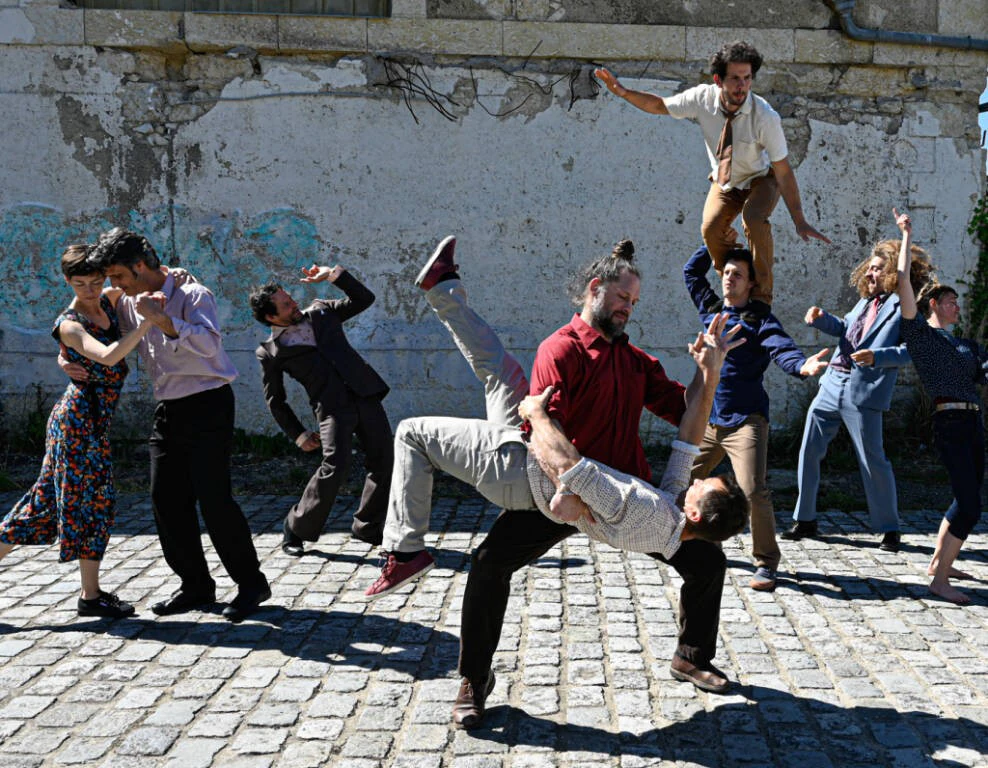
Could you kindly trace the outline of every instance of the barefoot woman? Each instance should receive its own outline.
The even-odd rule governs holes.
[[[964,542],[981,516],[981,492],[984,476],[985,442],[978,385],[985,383],[988,353],[972,340],[955,337],[948,329],[958,320],[960,311],[957,292],[951,287],[934,282],[927,284],[916,299],[908,276],[911,233],[911,219],[893,209],[897,225],[903,233],[898,265],[898,287],[902,316],[901,333],[923,386],[934,404],[933,428],[935,442],[942,461],[949,474],[954,499],[940,525],[935,549],[928,571],[933,578],[929,586],[931,592],[953,603],[962,604],[970,602],[968,597],[950,584],[950,577],[961,578],[967,575],[952,566]],[[923,316],[917,318],[917,309]]]

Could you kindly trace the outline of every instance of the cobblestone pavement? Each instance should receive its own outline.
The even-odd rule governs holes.
[[[988,766],[988,538],[982,532],[968,540],[963,563],[980,581],[968,582],[974,605],[961,608],[927,598],[925,572],[939,513],[907,512],[902,553],[882,553],[860,514],[829,513],[822,521],[822,540],[783,543],[785,577],[773,595],[748,589],[747,537],[726,543],[729,565],[717,662],[737,683],[728,696],[709,695],[672,680],[667,670],[674,645],[678,577],[665,566],[641,555],[628,555],[574,536],[517,576],[496,665],[498,683],[489,701],[488,727],[468,733],[449,727],[450,708],[457,689],[458,626],[469,553],[490,526],[497,511],[478,499],[438,499],[431,540],[439,565],[418,584],[368,606],[361,594],[378,573],[379,560],[368,546],[350,539],[343,505],[319,543],[299,561],[282,555],[278,530],[292,498],[256,497],[244,502],[274,597],[255,618],[235,627],[215,612],[156,619],[148,606],[176,586],[161,556],[146,497],[126,496],[104,566],[104,583],[138,606],[136,619],[116,622],[76,617],[77,568],[58,562],[54,547],[16,549],[0,566],[0,767],[47,765],[141,766],[273,766],[517,768],[636,766]],[[233,586],[212,556],[221,600],[232,597]]]

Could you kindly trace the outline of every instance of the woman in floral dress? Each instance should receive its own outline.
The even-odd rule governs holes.
[[[99,566],[107,545],[115,511],[115,501],[108,430],[128,368],[125,359],[151,326],[147,320],[121,339],[114,305],[119,292],[103,292],[104,275],[86,262],[89,245],[69,245],[61,259],[62,274],[76,297],[55,321],[52,336],[62,344],[69,361],[83,365],[89,375],[86,383],[72,381],[53,409],[47,424],[45,457],[36,483],[0,522],[0,559],[10,552],[15,545],[59,543],[59,561],[79,560],[82,592],[77,604],[78,615],[120,618],[133,614],[135,608],[99,588]]]

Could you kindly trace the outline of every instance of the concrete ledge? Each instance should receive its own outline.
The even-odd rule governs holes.
[[[287,52],[366,51],[368,44],[368,19],[317,17],[304,17],[284,15],[278,18],[278,46],[280,51]]]
[[[503,54],[512,57],[527,57],[534,51],[534,58],[651,59],[682,61],[686,48],[686,28],[678,26],[611,25],[538,22],[504,22]]]
[[[22,8],[0,8],[0,44],[27,44],[80,45],[84,43],[84,14],[78,10],[67,13],[62,9],[37,6],[29,6]]]
[[[985,70],[988,54],[981,52],[852,41],[836,30],[731,28],[500,20],[428,19],[411,16],[382,19],[280,15],[246,15],[58,8],[46,5],[27,5],[23,7],[0,7],[0,45],[87,45],[137,49],[174,49],[187,47],[197,51],[225,50],[242,45],[264,53],[329,53],[375,51],[412,52],[437,55],[591,59],[601,61],[644,60],[703,62],[728,39],[748,39],[764,53],[768,65],[792,63],[823,65],[874,65],[897,68],[931,66]],[[408,0],[401,7],[410,15],[426,8],[423,0]]]
[[[395,19],[390,20],[368,20],[368,49],[375,51],[412,51],[420,53],[486,56],[499,56],[502,51],[502,23],[495,21]]]
[[[726,42],[739,39],[745,40],[755,46],[765,59],[766,64],[786,63],[794,61],[795,53],[795,42],[793,30],[781,30],[730,28],[686,28],[686,60],[696,60],[707,61]]]
[[[185,37],[189,48],[196,51],[225,50],[238,46],[246,46],[263,52],[276,52],[278,48],[278,16],[187,13],[183,15],[185,20]]]
[[[181,24],[183,14],[178,12],[140,11],[121,11],[92,9],[84,11],[85,28],[85,41],[86,45],[113,47],[167,49],[182,45]],[[65,8],[62,13],[77,13]]]
[[[940,48],[915,45],[897,45],[881,44],[875,46],[873,61],[877,65],[900,66],[968,66],[985,68],[988,64],[988,53],[984,52]]]
[[[794,61],[798,63],[820,64],[847,63],[864,64],[872,61],[874,44],[870,43],[858,42],[845,37],[841,32],[833,30],[795,30],[795,44]]]

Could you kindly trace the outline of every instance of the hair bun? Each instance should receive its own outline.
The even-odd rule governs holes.
[[[616,259],[624,259],[628,261],[633,260],[635,249],[633,242],[629,239],[623,239],[616,244],[612,252],[612,257]]]

